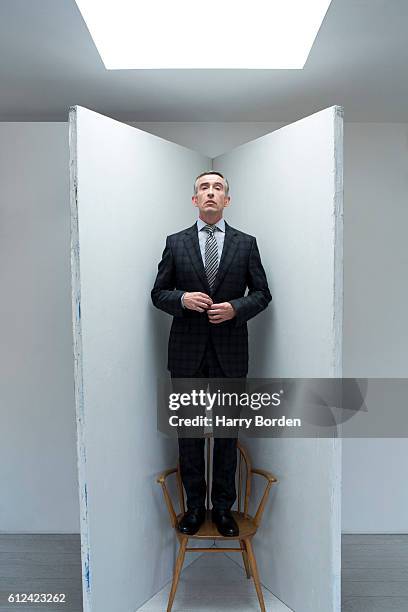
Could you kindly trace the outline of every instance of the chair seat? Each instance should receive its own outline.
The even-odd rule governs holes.
[[[257,530],[257,528],[252,517],[248,515],[245,518],[242,512],[238,513],[237,511],[230,511],[233,517],[237,523],[239,528],[239,536],[224,536],[219,533],[216,526],[211,519],[211,510],[207,510],[205,520],[196,534],[187,536],[190,538],[203,539],[220,539],[229,540],[240,539],[254,535]],[[178,521],[182,518],[183,513],[176,516]]]

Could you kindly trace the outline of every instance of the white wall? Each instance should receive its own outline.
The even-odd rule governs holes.
[[[0,311],[1,321],[0,365],[1,379],[0,400],[1,404],[0,487],[2,492],[0,506],[0,532],[79,532],[79,522],[76,456],[70,292],[69,179],[68,131],[66,123],[0,123],[1,287]]]
[[[134,126],[200,152],[210,158],[214,158],[230,150],[243,143],[247,142],[281,127],[284,123],[262,122],[252,122],[244,123],[232,122],[228,123],[206,122],[187,123],[177,122],[158,123],[150,122],[131,123]]]
[[[0,506],[0,530],[6,532],[79,532],[76,462],[70,296],[68,158],[68,125],[60,123],[0,123],[0,148],[2,292],[7,298],[0,301],[5,340],[0,344],[2,444],[0,451],[0,488],[8,492]],[[404,248],[407,223],[407,124],[346,123],[345,127],[344,306],[344,376],[406,376],[407,318],[403,314],[407,300],[406,274],[408,257]],[[408,491],[401,485],[406,479],[407,440],[359,440],[343,440],[343,532],[408,532]],[[139,123],[140,128],[193,148],[212,157],[281,126],[281,124],[248,122],[219,124]],[[384,506],[380,508],[379,483]]]
[[[167,235],[192,224],[197,216],[190,199],[193,179],[211,161],[203,155],[78,106],[71,114],[70,121],[72,233],[76,409],[79,437],[81,534],[85,612],[126,611],[140,607],[171,579],[176,546],[162,492],[156,481],[157,474],[177,464],[177,439],[167,439],[157,431],[156,377],[166,378],[168,335],[172,317],[152,307],[150,295]]]
[[[408,318],[406,314],[408,301],[408,243],[407,238],[408,214],[408,124],[351,123],[345,127],[345,167],[344,171],[345,197],[344,230],[345,298],[344,321],[344,377],[408,377]],[[343,533],[408,533],[408,489],[405,485],[408,479],[408,439],[345,439],[343,446]]]
[[[342,112],[338,107],[331,107],[257,139],[215,159],[213,166],[226,175],[238,192],[227,212],[232,225],[256,236],[273,299],[267,310],[249,321],[249,377],[289,377],[300,378],[341,376],[342,270]],[[272,499],[265,512],[259,535],[254,542],[262,580],[289,608],[301,612],[327,612],[340,610],[341,530],[341,441],[329,439],[283,439],[244,439],[254,466],[270,470],[280,481],[272,493]],[[255,490],[263,485],[255,478]]]

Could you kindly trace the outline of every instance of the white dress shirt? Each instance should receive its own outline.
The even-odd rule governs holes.
[[[225,221],[222,217],[215,225],[216,229],[214,233],[214,237],[216,238],[218,250],[218,264],[220,261],[224,242],[225,234]],[[208,234],[203,228],[208,224],[198,217],[197,222],[197,226],[200,248],[201,253],[204,267],[205,265],[205,245]]]
[[[225,233],[225,221],[223,217],[215,224],[216,228],[214,233],[214,237],[216,238],[218,250],[218,265],[220,262],[224,243]],[[197,220],[197,228],[200,250],[203,262],[205,268],[205,245],[208,234],[208,232],[203,229],[208,224],[199,217]],[[183,308],[185,308],[183,299],[184,297],[184,293],[181,297],[181,301]]]

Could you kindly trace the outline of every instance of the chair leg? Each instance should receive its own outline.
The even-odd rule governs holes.
[[[247,577],[250,580],[251,576],[250,566],[248,561],[248,557],[244,540],[240,540],[240,546],[242,551],[242,555]]]
[[[256,561],[253,549],[250,538],[245,538],[245,543],[249,562],[252,573],[259,602],[260,606],[261,612],[266,612],[262,590],[260,582],[258,570]]]
[[[187,546],[188,541],[188,537],[180,538],[180,545],[178,554],[175,565],[173,576],[172,584],[167,607],[167,612],[171,612],[172,607],[176,592],[179,580],[180,575],[184,560],[185,556],[185,550]]]

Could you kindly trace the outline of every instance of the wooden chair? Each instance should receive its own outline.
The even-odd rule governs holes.
[[[184,490],[181,478],[179,464],[174,468],[168,469],[157,477],[157,482],[161,485],[171,522],[179,542],[179,550],[175,565],[171,589],[168,602],[167,612],[171,612],[186,552],[238,552],[242,555],[247,578],[253,577],[261,611],[265,612],[265,607],[257,565],[252,544],[252,539],[260,524],[271,486],[278,481],[276,477],[265,470],[253,468],[247,452],[238,439],[237,447],[238,457],[238,487],[237,494],[238,510],[231,512],[239,527],[239,535],[234,537],[225,537],[220,534],[211,519],[210,500],[211,448],[211,437],[206,434],[207,470],[207,480],[206,519],[196,534],[192,535],[181,534],[177,529],[178,521],[185,512],[185,505]],[[251,481],[253,475],[259,475],[266,479],[267,483],[255,514],[252,518],[248,513],[248,509],[251,492]],[[239,540],[239,547],[211,547],[191,548],[187,547],[189,538],[204,540]],[[174,473],[176,480],[180,513],[176,514],[165,480]]]

